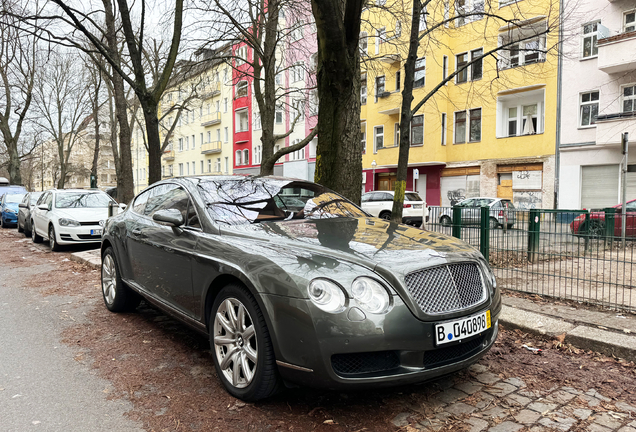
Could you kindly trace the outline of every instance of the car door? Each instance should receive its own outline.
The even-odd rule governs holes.
[[[369,196],[368,200],[365,207],[362,208],[374,217],[378,217],[380,209],[379,204],[380,204],[378,200],[379,196],[379,192],[372,192],[368,194]]]
[[[636,237],[636,201],[633,201],[626,203],[626,237]]]
[[[473,205],[474,199],[470,198],[462,201],[456,205],[461,208],[461,212],[462,224],[470,224],[474,222],[472,222],[473,214]]]
[[[33,210],[33,215],[34,229],[35,233],[43,236],[47,236],[47,229],[46,229],[48,209],[40,209],[39,206],[44,204],[49,209],[52,203],[53,195],[50,191],[41,196]]]
[[[183,188],[175,184],[163,184],[152,189],[142,215],[138,220],[132,231],[130,251],[132,255],[133,269],[136,281],[146,291],[184,313],[193,316],[193,310],[191,262],[196,243],[197,237],[193,231],[184,227],[172,227],[161,224],[153,220],[152,216],[159,210],[174,209],[179,210],[187,224],[188,220],[187,216],[189,201],[189,196]]]

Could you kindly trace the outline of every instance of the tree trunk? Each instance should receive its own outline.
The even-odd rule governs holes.
[[[131,143],[131,132],[128,121],[127,114],[127,106],[124,87],[123,80],[119,75],[113,73],[113,84],[115,104],[115,111],[119,128],[119,164],[115,164],[119,167],[117,174],[117,198],[119,202],[127,203],[131,201],[134,196]]]
[[[91,167],[91,174],[95,179],[95,186],[97,186],[98,181],[97,174],[98,162],[100,146],[100,132],[99,109],[99,105],[97,97],[97,93],[95,96],[93,115],[94,116],[95,134],[95,146],[93,155],[93,159]]]
[[[412,19],[409,46],[409,52],[405,63],[404,82],[402,94],[402,102],[400,120],[400,137],[398,159],[398,163],[394,193],[394,198],[391,216],[392,221],[402,223],[404,197],[405,197],[407,175],[410,146],[410,125],[413,115],[411,108],[413,98],[413,94],[415,66],[419,44],[419,29],[422,6],[420,0],[414,0],[413,5]]]
[[[22,185],[22,179],[20,167],[20,159],[17,146],[17,139],[13,137],[10,130],[5,131],[5,127],[2,127],[2,133],[7,150],[9,159],[8,164],[9,180],[11,185]],[[9,127],[7,124],[7,129]]]
[[[149,185],[161,180],[161,157],[162,153],[161,148],[161,138],[159,132],[159,123],[157,115],[158,109],[157,105],[148,101],[141,102],[145,123],[147,137],[149,166],[148,167],[148,181]]]
[[[315,181],[338,192],[356,203],[360,204],[362,183],[362,152],[360,118],[360,62],[358,46],[362,5],[362,0],[312,0],[312,8],[317,28],[318,52],[318,63],[317,84],[319,100],[318,127],[319,131],[315,175]]]

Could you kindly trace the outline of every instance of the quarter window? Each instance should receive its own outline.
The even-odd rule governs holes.
[[[592,92],[582,93],[580,96],[580,126],[591,126],[596,123],[596,119],[598,115],[599,103],[599,91],[594,91]]]

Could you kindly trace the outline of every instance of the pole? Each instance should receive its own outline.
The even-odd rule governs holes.
[[[623,156],[622,176],[621,180],[622,194],[621,219],[621,231],[622,247],[625,248],[626,244],[626,204],[627,182],[628,156],[628,133],[626,132],[621,135],[621,141]]]

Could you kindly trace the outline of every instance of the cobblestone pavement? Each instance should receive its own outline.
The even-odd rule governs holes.
[[[417,431],[464,430],[472,432],[516,432],[521,431],[540,432],[549,431],[636,432],[636,407],[623,402],[616,402],[592,389],[585,392],[569,387],[555,387],[546,391],[530,391],[522,380],[515,378],[502,380],[482,365],[476,364],[469,369],[474,379],[456,383],[450,377],[437,383],[441,391],[432,395],[426,403],[410,405],[409,410],[399,414],[392,419],[393,425],[408,432]]]

